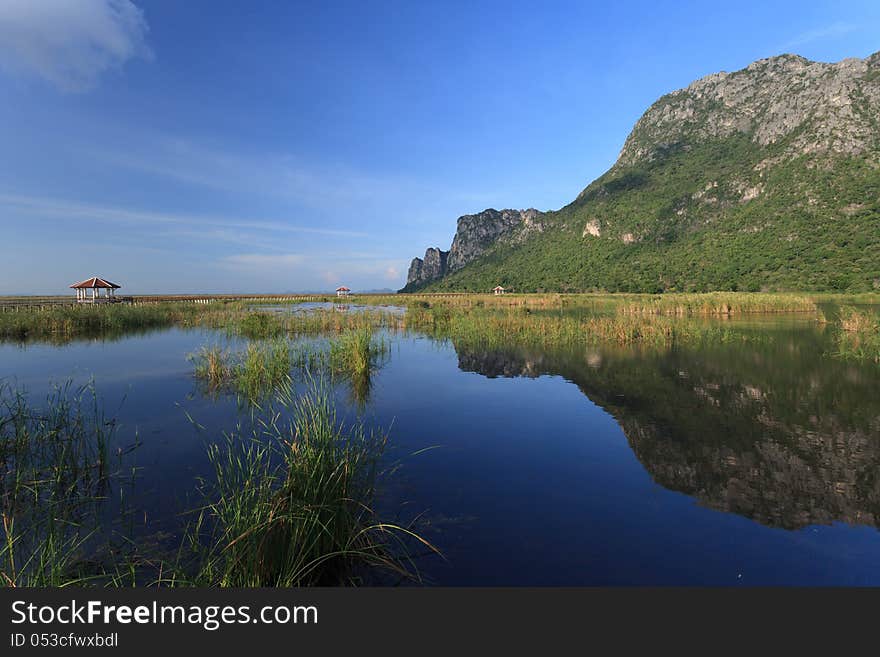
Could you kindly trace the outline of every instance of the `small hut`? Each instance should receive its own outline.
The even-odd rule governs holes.
[[[505,292],[505,288],[499,285],[494,288],[493,287],[493,291],[496,296],[499,295],[503,295]]]
[[[115,294],[115,290],[120,288],[121,286],[99,277],[93,277],[69,286],[76,291],[76,300],[80,303],[112,302],[116,300]]]
[[[336,294],[338,297],[342,297],[347,296],[350,294],[351,290],[345,286],[341,286],[336,289]]]

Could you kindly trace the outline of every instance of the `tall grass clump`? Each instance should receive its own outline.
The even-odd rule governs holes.
[[[381,357],[387,353],[388,347],[383,340],[374,338],[372,329],[368,326],[346,332],[330,341],[330,364],[334,373],[356,377],[371,373],[377,366]]]
[[[5,384],[0,384],[0,533],[0,581],[7,586],[58,586],[87,583],[107,576],[106,564],[98,556],[104,518],[103,508],[111,480],[116,474],[110,458],[122,456],[121,448],[111,453],[116,428],[114,423],[105,419],[99,409],[94,389],[90,386],[72,390],[69,385],[55,390],[40,409],[30,405],[23,393]]]
[[[282,321],[277,316],[264,312],[249,312],[238,318],[238,320],[230,325],[242,336],[252,339],[257,339],[268,338],[281,335],[285,329]]]
[[[368,401],[373,387],[373,375],[382,363],[382,359],[388,354],[389,348],[383,339],[374,337],[372,328],[368,326],[344,333],[329,342],[329,362],[331,373],[334,378],[341,378],[348,381],[354,401],[362,407]]]
[[[756,293],[717,293],[687,294],[670,294],[650,296],[637,296],[634,300],[623,302],[618,309],[620,315],[670,315],[685,316],[696,315],[705,316],[718,315],[722,316],[753,313],[804,312],[817,312],[817,306],[813,300],[804,295]]]
[[[291,368],[291,346],[286,338],[277,338],[273,340],[250,342],[242,352],[232,352],[215,345],[205,346],[188,357],[194,366],[194,375],[212,391],[234,390],[249,399],[256,400],[264,397],[280,386],[289,381]]]
[[[837,335],[837,355],[841,357],[856,360],[865,360],[880,363],[880,317],[867,310],[860,309],[850,306],[840,307],[839,316],[840,331]]]
[[[346,427],[336,417],[329,388],[313,381],[305,393],[294,399],[289,387],[277,397],[281,408],[271,410],[266,419],[249,436],[231,432],[224,443],[209,448],[214,478],[204,486],[205,504],[191,534],[196,557],[194,583],[205,586],[259,587],[362,584],[377,569],[396,578],[417,576],[407,550],[412,541],[428,545],[408,528],[381,522],[373,508],[379,461],[388,439],[385,435],[366,432],[361,425]]]
[[[228,353],[216,345],[204,346],[196,352],[187,357],[194,365],[194,374],[196,378],[202,381],[212,390],[217,390],[227,385],[232,379],[233,371]]]
[[[444,313],[439,321],[432,317],[437,308],[423,309],[417,308],[407,313],[407,327],[440,339],[452,339],[456,344],[494,348],[514,346],[567,347],[586,344],[611,343],[622,345],[643,345],[655,347],[668,347],[675,344],[718,343],[755,340],[755,335],[733,328],[679,317],[628,315],[605,315],[551,314],[532,312],[528,309],[497,311],[474,308],[467,311]]]
[[[61,305],[39,309],[22,309],[0,313],[0,338],[18,340],[42,339],[60,341],[81,337],[112,337],[127,332],[170,327],[174,325],[191,325],[197,322],[197,317],[214,309],[207,305],[168,302],[164,303],[140,305],[121,304],[77,304]]]

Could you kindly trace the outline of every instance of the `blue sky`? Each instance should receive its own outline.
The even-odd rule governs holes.
[[[612,164],[634,122],[657,97],[714,71],[740,69],[756,59],[791,51],[824,62],[880,51],[880,2],[859,2],[313,2],[186,0],[0,0],[0,294],[66,292],[68,284],[95,274],[123,284],[123,292],[275,292],[300,290],[400,288],[410,259],[432,245],[449,248],[457,216],[491,207],[559,209]]]

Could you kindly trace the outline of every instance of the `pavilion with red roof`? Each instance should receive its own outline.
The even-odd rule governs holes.
[[[347,287],[343,286],[341,286],[336,289],[336,292],[337,296],[347,296],[350,294],[351,290]]]
[[[82,303],[109,302],[116,300],[114,294],[115,290],[120,288],[121,286],[96,276],[69,286],[76,291],[76,301]],[[104,291],[104,295],[102,297],[102,291]]]

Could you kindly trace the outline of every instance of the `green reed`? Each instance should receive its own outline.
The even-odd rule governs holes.
[[[429,545],[409,528],[380,521],[373,507],[379,462],[388,438],[383,434],[368,433],[359,425],[345,427],[337,418],[328,386],[312,381],[307,391],[296,398],[289,386],[276,397],[277,408],[270,408],[265,419],[250,434],[238,431],[227,434],[225,442],[208,448],[214,472],[212,479],[204,484],[205,504],[190,533],[196,566],[192,580],[196,585],[245,587],[264,586],[342,585],[363,583],[376,569],[397,578],[418,578],[409,554],[411,544]]]
[[[107,569],[98,544],[107,535],[102,529],[102,515],[111,480],[118,475],[111,461],[111,447],[116,431],[116,423],[106,420],[101,411],[92,385],[73,390],[69,384],[52,392],[41,409],[30,405],[23,392],[0,382],[0,515],[2,522],[0,553],[0,581],[6,586],[60,586],[110,577],[114,567]],[[114,456],[121,458],[123,450],[116,448]]]
[[[205,345],[198,351],[187,356],[194,366],[194,375],[212,391],[234,390],[249,400],[258,400],[290,379],[290,373],[292,366],[292,347],[286,338],[275,339],[249,342],[244,350],[237,352],[224,349],[217,345]]]
[[[502,347],[514,345],[528,346],[562,347],[584,344],[611,343],[622,345],[638,344],[659,347],[668,347],[676,344],[719,343],[755,340],[756,336],[738,329],[706,322],[689,321],[678,317],[629,315],[605,315],[549,314],[533,312],[528,309],[497,311],[478,308],[450,312],[448,307],[433,307],[428,309],[414,308],[407,312],[407,327],[440,339],[449,338],[459,343],[492,347]]]
[[[839,310],[839,330],[836,337],[836,355],[843,358],[875,362],[880,363],[880,317],[874,312],[850,306],[842,306]]]

